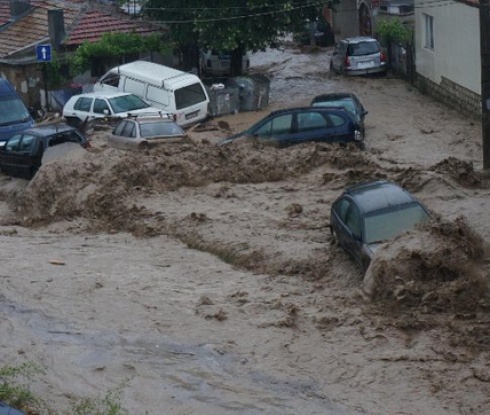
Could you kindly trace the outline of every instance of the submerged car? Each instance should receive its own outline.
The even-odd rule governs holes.
[[[111,136],[107,138],[109,144],[117,148],[129,149],[134,148],[147,148],[154,145],[169,143],[181,142],[185,140],[187,136],[183,129],[170,118],[164,115],[158,116],[146,116],[140,117],[129,117],[120,121],[114,129]]]
[[[310,105],[313,107],[340,107],[344,108],[349,111],[355,116],[362,128],[362,132],[365,133],[364,125],[364,121],[365,117],[368,113],[364,108],[360,101],[355,94],[351,93],[326,93],[328,94],[317,95],[312,101]]]
[[[25,413],[13,408],[14,407],[12,407],[1,401],[0,402],[0,415],[26,415]]]
[[[87,119],[105,118],[118,120],[129,115],[135,115],[147,113],[158,113],[159,109],[152,107],[136,95],[130,93],[120,92],[93,92],[73,96],[68,100],[63,109],[63,116],[69,125],[77,126],[83,121]]]
[[[306,107],[308,108],[292,108],[275,111],[245,130],[222,141],[220,145],[227,144],[241,138],[254,138],[279,147],[284,147],[307,142],[319,142],[347,144],[354,143],[361,149],[365,148],[364,138],[361,128],[354,115],[342,108]]]
[[[335,200],[331,209],[330,228],[334,238],[344,250],[348,252],[361,267],[363,271],[367,270],[376,249],[381,243],[388,241],[413,228],[417,224],[429,220],[430,215],[425,206],[406,190],[395,183],[387,181],[375,181],[370,183],[360,184],[346,189],[339,198]]]
[[[344,39],[337,43],[331,57],[330,70],[334,72],[351,75],[386,74],[387,68],[386,57],[379,43],[376,39],[369,37],[354,37]]]
[[[90,147],[88,140],[77,130],[73,127],[61,124],[56,125],[47,125],[30,128],[23,132],[15,135],[8,139],[4,147],[0,149],[0,167],[1,171],[9,175],[27,179],[31,179],[36,173],[42,164],[43,156],[46,150],[52,147],[67,143],[74,143],[78,144],[84,148]]]

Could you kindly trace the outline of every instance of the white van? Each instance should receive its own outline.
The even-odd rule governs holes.
[[[207,118],[209,99],[207,92],[201,80],[195,75],[177,70],[163,65],[145,61],[136,61],[113,68],[103,76],[99,80],[94,86],[94,91],[122,91],[132,93],[140,97],[152,106],[160,109],[174,116],[177,123],[182,126],[194,124]]]

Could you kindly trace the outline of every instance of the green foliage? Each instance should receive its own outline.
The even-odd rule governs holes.
[[[16,408],[26,408],[36,403],[36,400],[31,392],[27,383],[31,381],[34,376],[42,372],[42,370],[36,365],[32,363],[25,363],[18,366],[6,366],[0,368],[0,401],[3,401]]]
[[[227,0],[208,0],[204,8],[202,0],[148,0],[145,4],[144,12],[153,19],[165,22],[169,25],[172,36],[179,45],[197,42],[201,48],[214,48],[220,50],[233,50],[241,46],[246,50],[260,50],[278,42],[278,38],[287,32],[292,32],[303,26],[308,19],[315,18],[325,3],[335,3],[339,0],[328,2],[321,0],[235,0],[231,2]]]
[[[49,89],[55,89],[63,86],[68,80],[62,75],[62,66],[61,62],[57,54],[53,49],[52,54],[52,58],[51,62],[47,63],[47,73],[48,79]]]
[[[407,43],[411,43],[413,36],[412,30],[407,28],[399,19],[392,19],[388,18],[380,21],[377,25],[376,29],[380,36],[383,43],[387,44],[393,41],[406,44]]]
[[[171,47],[162,39],[160,34],[156,33],[146,36],[141,36],[135,33],[105,33],[99,41],[91,43],[87,41],[80,45],[70,59],[70,72],[74,75],[80,74],[91,68],[93,62],[97,60],[108,60],[142,52],[164,52]]]
[[[103,397],[94,399],[84,398],[72,406],[73,415],[127,415],[128,413],[121,405],[120,401],[121,399],[121,387],[114,390],[110,391]]]

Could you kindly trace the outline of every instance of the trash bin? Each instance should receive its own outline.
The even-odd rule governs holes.
[[[230,114],[238,112],[239,108],[239,90],[238,86],[226,86],[223,84],[214,84],[207,88],[207,89],[210,100],[209,112],[211,116],[218,116]]]
[[[239,111],[251,111],[261,109],[268,107],[270,87],[270,79],[263,75],[252,75],[250,76],[234,77],[229,80],[228,85],[234,86],[239,89]]]

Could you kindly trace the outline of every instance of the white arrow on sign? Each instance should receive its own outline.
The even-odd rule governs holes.
[[[47,58],[47,50],[44,46],[41,50],[43,60],[46,60]]]

